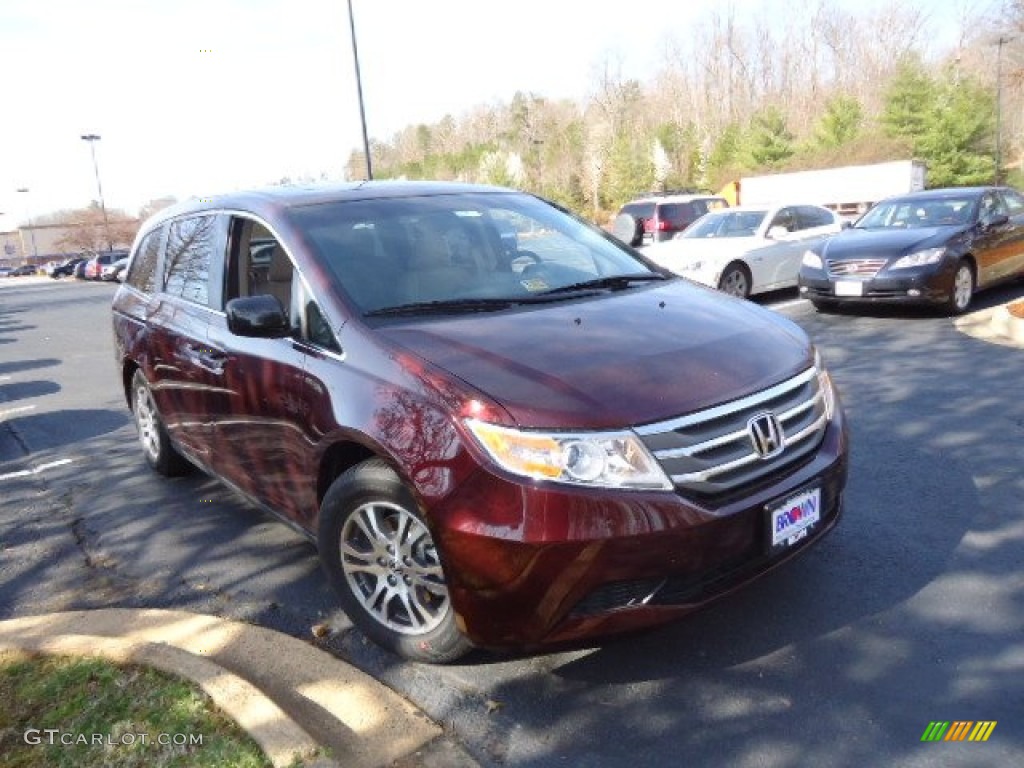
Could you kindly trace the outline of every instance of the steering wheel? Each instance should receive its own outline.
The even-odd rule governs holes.
[[[513,273],[523,274],[532,267],[536,267],[542,264],[541,258],[534,252],[527,250],[517,250],[509,262],[509,267]]]

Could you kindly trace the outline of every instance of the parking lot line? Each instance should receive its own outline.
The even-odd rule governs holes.
[[[20,413],[36,409],[36,405],[27,405],[4,410],[0,410],[0,420],[1,420],[12,414]]]
[[[30,469],[22,470],[17,471],[0,475],[0,481],[4,480],[30,476],[37,474],[47,469],[68,464],[74,460],[67,458],[58,460],[42,464]]]

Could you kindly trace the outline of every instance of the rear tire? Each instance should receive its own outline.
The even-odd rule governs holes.
[[[458,629],[443,570],[431,533],[419,513],[416,502],[397,474],[381,459],[370,459],[346,471],[330,486],[321,506],[318,530],[318,542],[321,564],[350,619],[375,643],[407,659],[432,663],[453,662],[471,650],[472,645]]]
[[[147,463],[157,472],[165,476],[177,476],[188,473],[193,466],[176,450],[171,442],[155,404],[150,388],[141,370],[136,370],[132,380],[131,399],[133,416]]]
[[[719,280],[718,289],[726,294],[745,299],[749,298],[751,289],[751,279],[749,271],[743,264],[736,262],[727,266]]]

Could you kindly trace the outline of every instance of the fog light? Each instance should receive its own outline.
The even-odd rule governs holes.
[[[908,296],[915,297],[920,297],[921,293],[920,289],[912,288],[907,291]]]

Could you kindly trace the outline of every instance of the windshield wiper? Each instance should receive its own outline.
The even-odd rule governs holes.
[[[668,280],[665,276],[658,273],[637,273],[602,277],[574,283],[544,291],[542,295],[548,295],[595,289],[611,289],[615,290],[627,288],[631,283],[638,282],[657,281]]]
[[[364,317],[381,316],[394,316],[439,313],[464,312],[496,311],[524,303],[521,299],[501,298],[465,298],[459,299],[440,300],[410,303],[380,308],[364,312]]]

